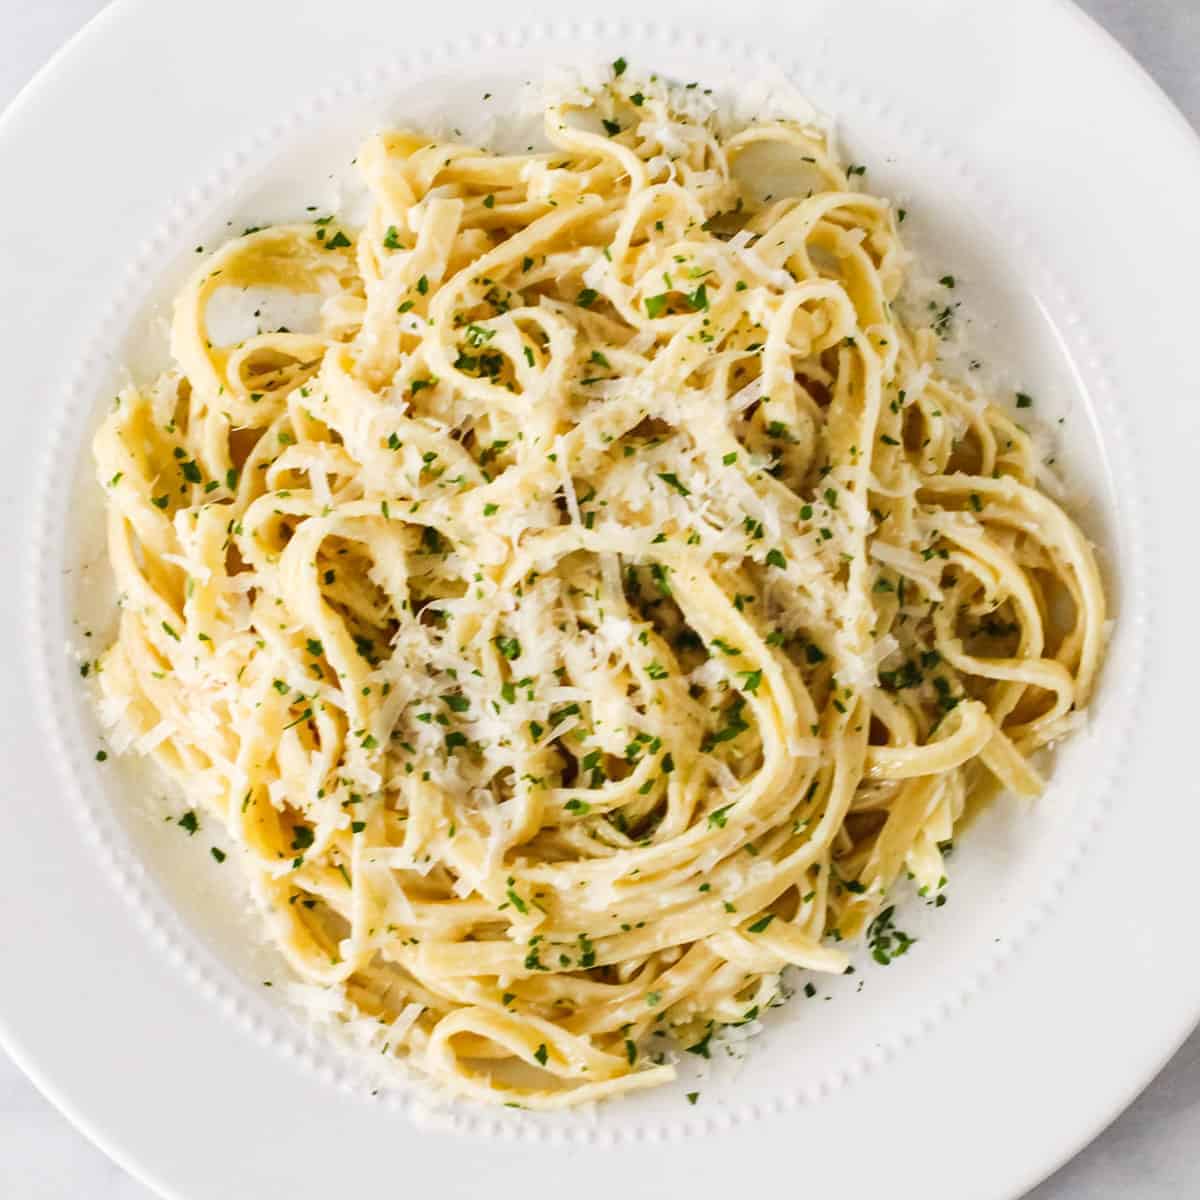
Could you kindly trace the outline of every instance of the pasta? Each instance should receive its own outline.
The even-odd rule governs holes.
[[[844,972],[847,943],[886,920],[889,888],[906,873],[932,895],[944,884],[943,853],[969,798],[998,786],[1031,797],[1043,786],[1030,754],[1069,733],[1093,689],[1105,642],[1105,597],[1091,546],[1071,518],[1039,488],[1031,436],[1003,409],[937,369],[948,309],[927,326],[902,319],[897,301],[908,265],[894,209],[842,166],[822,130],[780,120],[727,129],[686,90],[627,77],[621,63],[608,86],[545,111],[546,152],[507,156],[396,132],[370,138],[357,158],[373,204],[361,231],[333,217],[248,231],[202,261],[174,303],[170,369],[151,385],[124,388],[93,447],[108,510],[108,552],[120,595],[119,629],[96,674],[120,747],[151,756],[236,845],[275,940],[302,981],[325,991],[344,1020],[370,1021],[375,1045],[465,1096],[547,1110],[668,1081],[672,1044],[706,1055],[710,1038],[779,1002],[784,968]],[[280,328],[214,344],[210,305],[249,288],[305,296],[320,312],[310,331]],[[762,197],[754,176],[764,154],[807,180],[784,198]]]

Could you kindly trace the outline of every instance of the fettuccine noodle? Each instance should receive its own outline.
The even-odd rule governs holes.
[[[236,845],[278,945],[305,984],[327,990],[343,1019],[378,1022],[377,1048],[412,1063],[457,1094],[548,1109],[670,1080],[669,1044],[707,1053],[708,1038],[777,1004],[785,967],[835,973],[905,872],[932,895],[944,883],[942,850],[972,793],[993,786],[1031,797],[1043,786],[1030,752],[1069,733],[1092,690],[1104,648],[1105,598],[1091,547],[1070,517],[1038,488],[1031,437],[1005,410],[937,372],[938,330],[903,323],[894,306],[907,266],[894,209],[845,173],[820,130],[778,120],[731,131],[680,109],[666,84],[633,84],[621,73],[589,100],[550,106],[544,120],[551,151],[508,157],[397,132],[371,138],[357,159],[374,203],[361,230],[332,217],[247,232],[203,261],[174,303],[171,369],[149,388],[126,387],[94,440],[108,507],[108,550],[120,594],[119,633],[98,669],[106,713]],[[208,305],[224,291],[254,287],[307,295],[321,313],[313,331],[262,331],[229,345],[210,341]],[[764,201],[745,176],[763,152],[808,173],[811,190]]]

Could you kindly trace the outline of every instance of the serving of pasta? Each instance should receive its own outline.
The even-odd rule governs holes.
[[[94,439],[120,623],[95,675],[114,747],[153,757],[194,808],[225,828],[277,943],[304,987],[321,989],[339,1020],[373,1022],[375,1050],[407,1062],[454,1094],[547,1110],[667,1082],[677,1050],[698,1053],[781,1001],[786,967],[839,974],[868,927],[885,954],[907,948],[879,930],[901,876],[934,897],[945,882],[942,850],[971,800],[998,788],[1033,797],[1043,786],[1031,754],[1069,734],[1093,690],[1104,649],[1107,602],[1090,543],[1038,481],[1040,461],[1020,416],[946,376],[938,361],[949,310],[904,320],[902,212],[865,189],[863,168],[842,165],[823,129],[780,119],[731,127],[705,106],[702,92],[631,76],[619,59],[606,86],[545,109],[546,151],[507,156],[398,131],[370,137],[356,158],[372,203],[361,229],[335,215],[248,231],[204,258],[174,301],[170,367],[152,384],[125,387]],[[307,328],[266,328],[224,344],[211,333],[209,304],[249,289],[303,296],[317,314]],[[806,182],[786,195],[764,195],[754,164],[783,163]]]

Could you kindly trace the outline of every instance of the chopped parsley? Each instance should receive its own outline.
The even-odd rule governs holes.
[[[685,1047],[685,1051],[706,1059],[711,1059],[710,1044],[713,1033],[713,1028],[711,1024],[708,1030],[702,1039],[690,1046]]]
[[[906,953],[917,940],[897,929],[894,924],[894,906],[888,906],[880,912],[868,927],[867,934],[868,945],[873,959],[881,965],[888,965],[895,959]]]
[[[493,642],[503,657],[510,661],[517,659],[521,654],[521,646],[519,640],[515,637],[508,637],[500,635],[493,638]]]
[[[757,690],[761,683],[763,673],[761,669],[757,669],[738,673],[743,680],[742,689],[750,694],[756,694]]]

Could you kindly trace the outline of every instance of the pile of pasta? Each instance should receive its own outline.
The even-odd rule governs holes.
[[[118,633],[97,674],[116,746],[157,760],[202,817],[224,827],[290,967],[340,1020],[370,1029],[373,1048],[409,1062],[457,1094],[540,1109],[593,1100],[672,1079],[674,1047],[707,1056],[711,1040],[781,1001],[785,967],[837,974],[903,874],[931,896],[945,883],[942,851],[970,798],[1000,786],[1029,796],[1042,786],[1030,754],[1070,732],[1092,689],[1104,645],[1105,598],[1089,541],[1039,485],[1032,439],[1007,411],[938,372],[939,329],[906,325],[894,306],[908,263],[893,208],[845,172],[823,131],[779,120],[728,130],[665,84],[617,76],[589,96],[546,108],[547,152],[508,156],[397,132],[371,137],[357,157],[373,206],[360,230],[333,216],[247,232],[202,261],[174,304],[170,369],[151,385],[125,388],[94,440],[120,606]],[[210,340],[209,304],[228,290],[285,291],[315,305],[311,330],[263,329],[228,345]],[[769,160],[800,173],[807,185],[764,199],[754,164]]]

